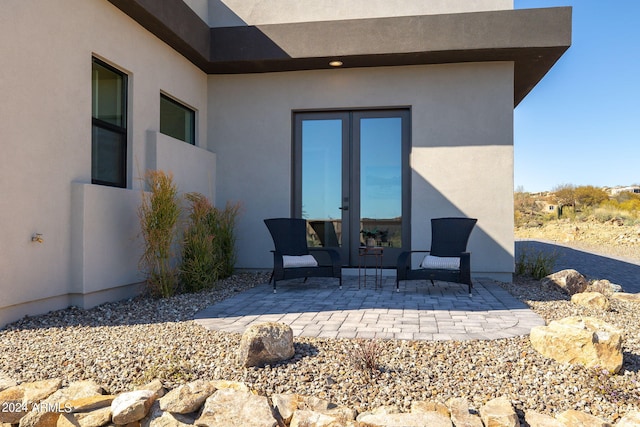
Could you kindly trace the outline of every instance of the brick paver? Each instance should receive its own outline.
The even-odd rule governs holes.
[[[543,320],[494,282],[490,280],[474,280],[473,298],[468,296],[466,285],[438,282],[435,287],[425,282],[403,282],[400,287],[400,293],[395,290],[395,277],[384,277],[382,288],[358,288],[358,276],[344,276],[343,289],[339,289],[336,279],[310,278],[305,284],[300,280],[281,281],[278,285],[278,293],[274,295],[269,284],[260,285],[207,308],[196,315],[196,321],[205,327],[214,330],[242,333],[250,324],[268,321],[277,321],[289,324],[296,336],[339,338],[370,338],[416,340],[455,340],[504,338],[528,334],[533,326],[544,325]]]

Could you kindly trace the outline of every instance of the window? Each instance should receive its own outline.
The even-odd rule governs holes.
[[[92,64],[92,183],[120,187],[126,187],[127,121],[127,76],[123,73],[93,57]]]
[[[162,94],[160,96],[160,132],[164,134],[186,142],[195,146],[195,111]]]

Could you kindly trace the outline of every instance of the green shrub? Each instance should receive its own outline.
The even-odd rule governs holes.
[[[141,205],[138,210],[142,236],[144,240],[144,251],[140,261],[140,265],[146,276],[146,285],[148,290],[153,296],[167,297],[171,296],[176,292],[178,285],[176,262],[174,258],[174,246],[177,240],[178,232],[178,221],[182,210],[178,202],[177,189],[171,174],[167,174],[162,171],[150,170],[145,175],[145,182],[151,192],[143,192]]]
[[[180,279],[185,291],[192,292],[213,287],[218,280],[232,275],[236,261],[235,238],[235,224],[239,209],[239,205],[229,204],[222,210],[214,208],[206,197],[198,193],[188,193],[185,198],[190,202],[188,222],[184,236]]]
[[[206,197],[198,193],[189,193],[184,197],[190,203],[188,221],[184,234],[182,252],[182,263],[180,267],[180,281],[185,291],[192,292],[211,288],[218,279],[221,262],[216,258],[215,237],[212,222],[214,208]]]
[[[214,251],[216,259],[219,264],[219,277],[224,278],[232,276],[237,257],[235,245],[236,241],[235,228],[236,222],[240,209],[240,204],[235,204],[227,203],[224,210],[214,209],[211,221],[212,233],[214,236]]]
[[[550,253],[533,250],[527,247],[523,247],[520,252],[515,264],[515,274],[523,276],[529,276],[539,280],[552,273],[559,254],[554,252]]]

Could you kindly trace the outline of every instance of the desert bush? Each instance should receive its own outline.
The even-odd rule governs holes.
[[[214,207],[204,195],[197,193],[187,193],[186,198],[190,204],[188,222],[183,241],[183,252],[181,270],[181,281],[186,291],[196,291],[213,287],[218,280],[232,275],[236,260],[235,238],[235,225],[239,210],[239,205],[228,203],[223,210]]]
[[[188,193],[185,197],[189,204],[188,213],[188,222],[184,233],[182,251],[182,262],[180,268],[180,281],[185,291],[192,292],[211,288],[218,279],[218,275],[221,263],[216,256],[214,228],[212,222],[214,215],[214,208],[206,197],[198,193]]]
[[[212,233],[214,236],[214,252],[219,265],[219,278],[225,278],[232,275],[237,257],[235,245],[236,241],[235,226],[240,210],[240,204],[227,203],[223,210],[217,209],[213,209],[213,218],[211,219]]]
[[[355,342],[353,350],[350,354],[350,357],[353,367],[361,371],[370,378],[377,374],[380,370],[380,363],[379,361],[382,348],[378,340],[369,340],[359,339]]]
[[[596,206],[605,201],[609,199],[608,193],[600,188],[590,186],[579,186],[574,189],[574,196],[577,203],[581,206]]]
[[[552,273],[559,254],[554,252],[550,253],[533,250],[527,247],[523,247],[520,251],[515,264],[515,274],[522,276],[530,276],[538,280]]]
[[[178,222],[181,212],[177,194],[177,188],[173,181],[172,174],[157,170],[150,170],[145,175],[145,182],[150,191],[142,193],[142,201],[138,211],[142,237],[144,241],[144,250],[140,261],[140,265],[146,277],[147,290],[154,296],[165,297],[171,296],[177,291],[178,283],[176,261],[174,255],[174,246],[178,237]]]

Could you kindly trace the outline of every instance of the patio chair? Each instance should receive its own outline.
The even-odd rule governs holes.
[[[272,275],[274,294],[276,290],[277,281],[305,277],[305,283],[308,277],[329,277],[338,278],[340,288],[342,288],[342,267],[339,254],[336,250],[328,248],[308,248],[306,234],[306,220],[294,218],[273,218],[264,220],[274,242],[275,250],[272,251],[274,255],[274,265]],[[311,252],[324,253],[328,255],[329,264],[321,265]]]
[[[472,296],[472,287],[470,261],[470,253],[465,250],[471,233],[478,219],[466,218],[432,218],[431,222],[432,228],[431,246],[430,250],[417,250],[402,252],[398,258],[397,267],[396,289],[399,293],[399,283],[403,280],[430,280],[433,285],[435,280],[459,283],[468,285],[469,295]],[[412,253],[426,253],[418,269],[411,269]]]

